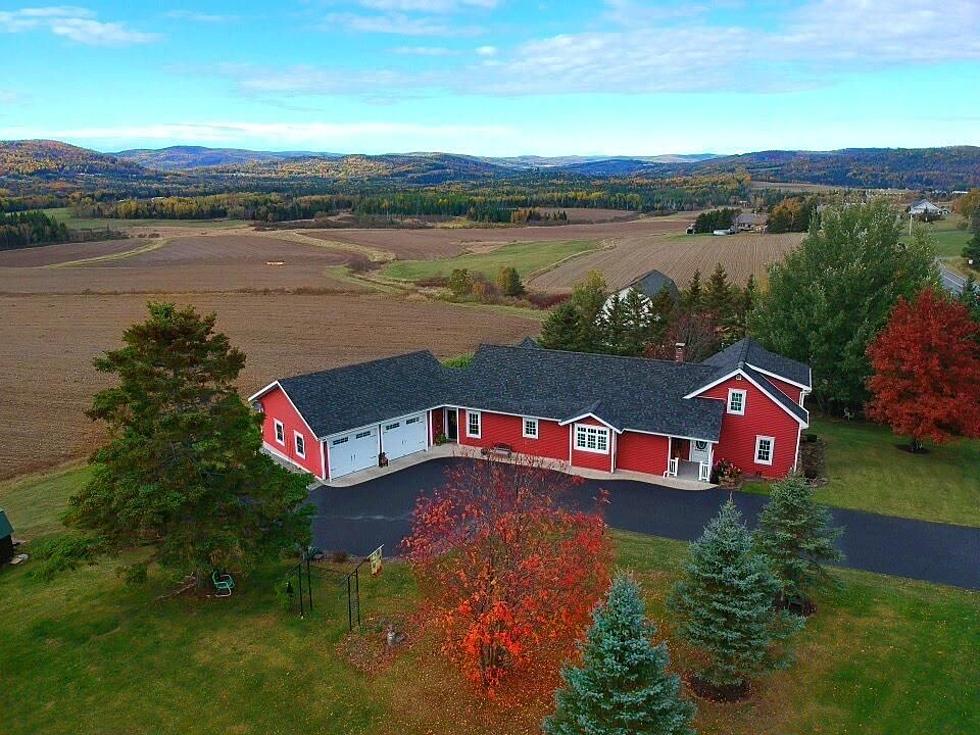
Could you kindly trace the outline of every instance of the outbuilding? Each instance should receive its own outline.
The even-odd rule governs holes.
[[[6,515],[5,511],[0,508],[0,565],[7,563],[14,557],[13,535],[13,528]]]

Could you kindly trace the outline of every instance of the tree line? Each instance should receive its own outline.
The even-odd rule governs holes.
[[[66,225],[40,211],[27,211],[5,214],[0,212],[0,250],[5,250],[21,248],[37,245],[65,242],[71,240],[71,233]]]

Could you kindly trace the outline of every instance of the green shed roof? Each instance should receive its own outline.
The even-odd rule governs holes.
[[[13,528],[8,519],[4,511],[0,508],[0,539],[13,534]]]

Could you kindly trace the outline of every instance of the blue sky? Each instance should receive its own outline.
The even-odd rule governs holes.
[[[108,1],[46,6],[0,0],[0,139],[50,137],[103,150],[180,144],[375,153],[394,151],[437,150],[486,155],[725,153],[776,148],[830,149],[853,146],[927,146],[980,143],[980,0],[697,0],[693,2],[457,0],[281,0],[274,2]]]

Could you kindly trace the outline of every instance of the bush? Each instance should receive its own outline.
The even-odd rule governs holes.
[[[365,256],[359,254],[351,255],[351,257],[347,263],[348,270],[353,273],[364,273],[375,269],[378,265]]]
[[[525,295],[525,299],[533,306],[540,309],[550,309],[555,306],[568,300],[570,294],[560,294],[537,292],[530,292]]]
[[[449,278],[442,275],[434,275],[420,278],[413,282],[418,286],[423,287],[444,288],[449,286]]]
[[[711,477],[712,482],[729,488],[734,487],[738,484],[743,474],[742,470],[731,461],[726,459],[720,459],[715,464],[712,470]]]
[[[83,562],[92,564],[97,556],[103,553],[107,546],[105,540],[99,537],[79,532],[70,532],[34,541],[30,546],[30,552],[41,563],[32,570],[32,575],[46,581],[50,580],[61,572],[75,569]]]

